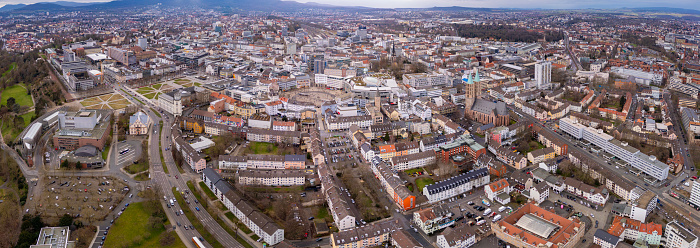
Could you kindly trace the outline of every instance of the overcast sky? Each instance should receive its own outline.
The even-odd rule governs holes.
[[[609,8],[632,7],[667,7],[696,9],[700,10],[700,6],[697,0],[355,0],[351,1],[343,0],[296,0],[299,2],[314,2],[341,6],[346,5],[387,8],[414,7],[451,6],[478,7],[511,8],[533,8],[556,9],[591,8]],[[59,0],[0,0],[0,6],[7,4],[46,2],[53,2]],[[110,0],[64,0],[75,2],[104,2]]]

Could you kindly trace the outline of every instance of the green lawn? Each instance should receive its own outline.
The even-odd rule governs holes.
[[[315,217],[315,218],[320,219],[325,219],[330,216],[329,215],[327,208],[321,206],[318,211]]]
[[[150,180],[148,171],[143,173],[139,174],[134,177],[134,180],[139,181],[146,181]]]
[[[153,113],[156,114],[160,119],[161,117],[161,116],[158,111],[154,110],[155,109],[150,108]],[[161,132],[162,130],[162,120],[160,125],[161,127]]]
[[[145,171],[149,169],[149,165],[148,162],[144,162],[146,163],[131,164],[125,167],[124,169],[130,174],[134,174]]]
[[[159,243],[159,235],[165,231],[165,227],[162,226],[155,229],[149,227],[147,221],[150,216],[145,210],[142,202],[137,202],[131,204],[115,222],[110,229],[107,238],[106,238],[104,247],[161,247]],[[175,243],[167,247],[175,248],[186,247],[176,234]],[[141,242],[137,242],[137,238],[141,240]],[[170,226],[169,222],[164,224]]]
[[[107,161],[108,156],[111,146],[111,144],[105,144],[105,147],[102,152],[102,156],[103,160]]]
[[[249,149],[255,154],[263,154],[276,155],[278,152],[278,147],[273,144],[269,143],[261,142],[250,142],[249,145]]]
[[[215,194],[208,188],[204,182],[199,182],[200,186],[208,197],[209,197],[209,199],[213,200],[217,199]]]
[[[251,237],[250,235],[251,239],[256,240],[260,239],[260,237],[255,234],[254,233]]]
[[[158,83],[160,84],[157,84],[151,85],[151,88],[156,89],[156,90],[161,88],[162,84]]]
[[[35,116],[35,111],[31,111],[27,113],[26,113],[20,116],[24,118],[24,123],[25,127],[29,125],[31,123],[31,119]]]
[[[0,105],[6,105],[7,101],[10,97],[14,97],[17,104],[23,106],[27,106],[31,107],[35,104],[32,101],[31,96],[27,94],[27,90],[25,88],[23,84],[17,84],[10,87],[5,88],[0,96],[2,99]]]
[[[411,169],[404,171],[405,173],[410,175],[411,174],[418,172],[424,171],[423,168],[413,168],[415,169]]]
[[[18,63],[14,62],[12,63],[11,63],[10,67],[7,71],[3,72],[2,77],[4,77],[13,70],[14,70],[14,67],[15,69],[17,64]]]
[[[205,240],[215,248],[224,248],[213,236],[209,231],[205,229],[201,222],[192,212],[189,207],[181,207],[182,211],[184,212],[188,219],[195,228],[201,235]],[[177,188],[173,186],[172,191],[175,196],[177,200],[178,204],[185,202],[181,195],[176,189]]]
[[[233,223],[238,223],[239,229],[243,231],[245,234],[249,234],[253,232],[248,228],[241,222],[235,216],[232,212],[228,212],[224,214],[226,215],[225,216],[230,219]]]
[[[143,95],[149,93],[150,93],[154,91],[154,89],[150,87],[142,87],[140,88],[139,88],[135,91],[138,92],[138,93]]]
[[[9,142],[14,141],[17,136],[21,133],[21,130],[17,130],[13,128],[11,122],[13,121],[5,121],[7,122],[3,122],[2,126],[0,129],[2,133],[3,136],[8,134],[10,135],[10,139],[8,141],[6,138],[5,142]]]
[[[149,93],[147,94],[143,94],[144,97],[148,99],[154,99],[156,97],[157,93]]]
[[[415,181],[419,191],[422,192],[422,189],[426,186],[434,183],[434,180],[430,178],[419,178]]]

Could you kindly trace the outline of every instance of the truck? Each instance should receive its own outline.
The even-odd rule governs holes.
[[[490,203],[487,199],[483,199],[482,202],[482,204],[487,205],[485,206],[489,207],[492,205]]]
[[[502,212],[507,209],[505,206],[501,206],[498,210],[500,212]]]
[[[169,202],[170,202],[170,206],[174,206],[174,203],[172,199],[170,199]]]
[[[496,215],[493,219],[492,221],[495,222],[501,219],[502,216],[499,214],[500,215]]]

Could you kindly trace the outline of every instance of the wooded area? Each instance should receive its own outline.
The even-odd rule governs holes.
[[[550,31],[538,32],[529,30],[525,28],[505,25],[482,25],[460,24],[454,24],[454,28],[459,36],[469,38],[479,37],[485,39],[493,39],[502,41],[519,42],[536,42],[544,37],[549,42],[554,41],[558,41],[564,38],[564,34],[559,32]]]

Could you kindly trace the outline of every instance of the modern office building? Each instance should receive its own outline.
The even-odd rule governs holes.
[[[691,194],[689,200],[690,205],[697,209],[700,209],[700,181],[696,180],[693,182],[692,183],[692,187]]]
[[[101,150],[104,148],[105,142],[109,134],[109,129],[111,125],[111,119],[112,115],[110,110],[81,110],[77,112],[59,111],[58,118],[59,127],[53,137],[53,144],[57,149],[73,150],[86,145],[92,145]]]
[[[663,180],[667,178],[670,169],[669,165],[657,160],[655,156],[650,156],[640,152],[638,149],[629,146],[627,142],[620,141],[605,133],[601,129],[597,129],[580,125],[575,125],[575,122],[571,120],[563,120],[569,118],[563,118],[560,122],[561,130],[570,135],[576,137],[580,137],[608,153],[628,163],[642,172],[659,180]]]

